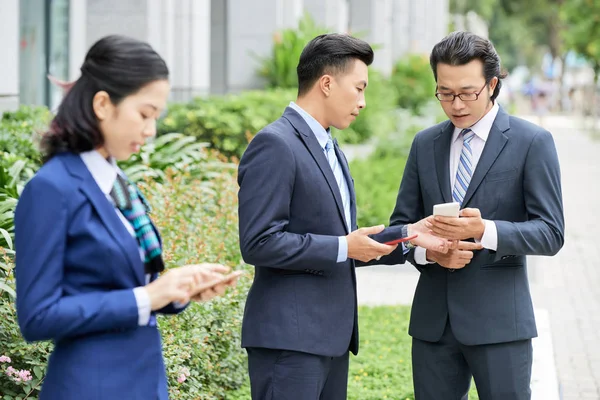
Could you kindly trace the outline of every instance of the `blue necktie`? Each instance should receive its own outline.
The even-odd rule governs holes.
[[[335,151],[334,145],[331,136],[329,136],[327,143],[325,147],[325,151],[328,161],[336,180],[341,196],[344,210],[345,220],[347,226],[350,231],[350,205],[349,192],[346,186],[345,178],[344,178],[342,169],[338,161]]]
[[[469,129],[465,129],[460,133],[463,137],[463,145],[459,161],[453,192],[453,199],[462,205],[467,190],[471,180],[474,169],[473,162],[473,153],[470,142],[474,138],[475,133]]]

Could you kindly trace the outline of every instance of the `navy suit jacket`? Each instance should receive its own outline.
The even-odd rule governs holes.
[[[436,343],[441,337],[449,317],[455,337],[463,344],[474,345],[507,342],[531,338],[537,336],[531,297],[527,278],[526,255],[555,255],[564,243],[564,222],[559,164],[554,142],[550,133],[541,127],[509,115],[500,108],[465,196],[462,207],[479,208],[484,219],[492,220],[497,226],[498,242],[497,251],[483,250],[476,252],[471,262],[464,268],[453,272],[436,264],[421,266],[414,262],[414,251],[409,252],[408,258],[421,272],[413,302],[409,332],[415,338]],[[450,143],[454,129],[454,125],[447,121],[418,133],[413,141],[390,225],[394,225],[417,221],[432,214],[434,204],[452,202],[449,169]]]
[[[342,202],[337,183],[324,152],[310,128],[296,111],[288,107],[281,118],[261,130],[250,143],[240,162],[239,171],[239,227],[241,252],[245,261],[255,266],[255,277],[246,302],[242,328],[242,346],[290,350],[325,356],[341,356],[349,350],[356,354],[358,350],[358,337],[355,262],[351,259],[337,264],[338,237],[349,234],[345,223]],[[350,191],[352,230],[356,229],[356,208],[354,187],[346,159],[336,143],[335,149]]]
[[[26,186],[18,203],[15,215],[17,314],[22,334],[27,341],[54,340],[55,347],[50,359],[40,398],[68,400],[73,399],[167,399],[167,385],[162,355],[160,334],[156,326],[138,326],[138,309],[132,288],[145,285],[144,269],[137,242],[128,231],[78,155],[65,153],[56,156],[43,166]],[[181,310],[170,305],[160,311],[172,314]]]

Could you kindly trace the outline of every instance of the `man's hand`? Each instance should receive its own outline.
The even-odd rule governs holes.
[[[443,267],[451,269],[460,269],[468,265],[473,257],[473,251],[482,249],[482,245],[478,243],[467,242],[463,241],[454,242],[454,248],[450,249],[446,254],[430,250],[426,250],[426,258],[437,263]]]
[[[431,230],[427,226],[427,219],[422,219],[416,223],[408,225],[408,236],[419,235],[409,242],[413,245],[445,254],[449,250],[452,245],[452,241],[447,240],[433,235]]]
[[[397,248],[397,245],[387,245],[379,243],[367,236],[370,235],[379,233],[384,230],[384,225],[381,225],[372,227],[361,228],[353,232],[346,236],[348,247],[348,258],[350,258],[364,262],[368,262],[379,257],[389,254]]]
[[[455,217],[433,216],[428,217],[425,226],[431,230],[437,236],[451,240],[464,240],[473,238],[480,241],[485,231],[485,224],[482,218],[479,209],[473,208],[466,208],[461,210],[459,219]]]

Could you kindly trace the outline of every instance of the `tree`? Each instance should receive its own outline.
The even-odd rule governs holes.
[[[594,71],[594,80],[592,110],[595,124],[598,110],[598,82],[600,75],[600,2],[597,0],[569,0],[565,4],[561,11],[561,18],[568,28],[563,31],[563,37],[568,47],[584,57],[591,65]]]

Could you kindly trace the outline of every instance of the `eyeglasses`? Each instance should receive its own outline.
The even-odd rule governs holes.
[[[435,92],[435,96],[439,101],[444,102],[453,102],[457,96],[463,101],[476,101],[481,93],[488,84],[487,81],[482,88],[478,92],[474,93],[462,93],[458,94],[444,93]]]

